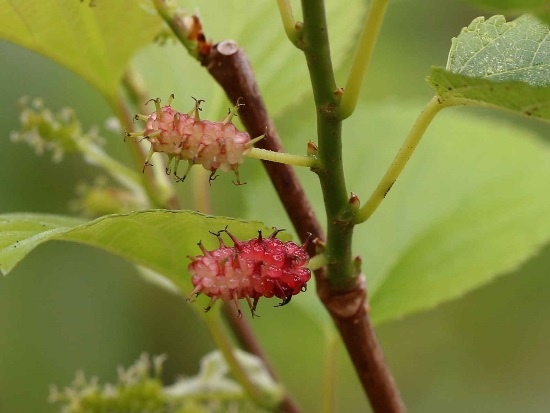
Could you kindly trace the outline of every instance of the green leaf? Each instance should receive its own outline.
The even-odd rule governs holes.
[[[380,207],[370,220],[355,229],[353,251],[362,257],[373,321],[378,324],[429,308],[458,297],[518,267],[550,240],[550,197],[546,190],[550,185],[550,148],[528,131],[504,122],[469,115],[458,109],[442,113],[432,124],[406,168]],[[375,106],[362,105],[356,110],[369,116],[354,116],[345,123],[343,137],[345,167],[349,190],[355,192],[364,203],[390,163],[422,106],[395,103]],[[249,181],[249,204],[280,226],[288,225],[284,216],[278,214],[274,199],[268,196],[257,197],[262,188],[260,180]],[[303,150],[299,137],[307,136],[308,125],[298,122],[306,108],[286,115],[286,122],[280,129],[282,134],[288,134],[291,152]],[[318,214],[322,216],[322,200],[315,175],[303,168],[299,171]],[[294,305],[309,306],[309,302],[297,295]]]
[[[430,128],[406,169],[388,195],[381,208],[365,226],[357,228],[356,241],[365,248],[364,260],[371,300],[373,322],[379,323],[435,306],[485,284],[499,275],[512,271],[538,251],[550,238],[550,197],[542,189],[550,186],[550,148],[527,131],[505,123],[462,115],[455,112],[441,115]],[[364,188],[365,175],[355,174],[352,188]],[[368,153],[375,153],[374,148],[369,144]],[[405,111],[403,115],[412,117],[411,111]],[[380,121],[390,121],[386,115]]]
[[[440,68],[433,68],[428,81],[442,99],[457,99],[457,102],[467,105],[488,106],[512,111],[516,113],[546,121],[550,120],[550,87],[535,88],[521,82],[496,82],[478,78],[474,78],[452,73]]]
[[[76,219],[42,214],[8,214],[0,215],[0,271],[5,275],[33,249],[44,242],[51,240],[60,240],[78,242],[99,248],[123,257],[134,263],[147,267],[167,277],[184,292],[189,292],[191,285],[187,276],[188,257],[201,254],[197,244],[201,239],[206,248],[213,249],[219,245],[217,239],[208,232],[217,232],[226,227],[236,236],[241,239],[247,239],[257,236],[258,229],[270,234],[272,230],[259,222],[247,222],[230,218],[206,216],[195,212],[183,211],[152,210],[120,215],[108,215],[90,222],[85,222]],[[285,239],[285,235],[281,234],[280,238]]]
[[[75,0],[61,2],[53,0],[34,1],[30,0],[0,0],[0,15],[2,19],[0,30],[0,38],[7,40],[26,48],[36,51],[66,67],[83,77],[111,101],[116,97],[118,83],[130,57],[140,48],[151,41],[160,30],[162,22],[157,15],[146,10],[145,3],[132,0],[104,1],[97,1],[95,7],[89,7],[88,1],[83,2]]]
[[[285,34],[275,1],[257,1],[253,2],[226,2],[221,8],[218,2],[201,2],[199,9],[205,35],[214,42],[232,38],[244,49],[253,68],[263,97],[271,116],[275,116],[304,97],[307,93],[311,93],[311,85],[303,53],[291,44]],[[179,100],[191,95],[206,100],[204,107],[205,118],[212,118],[225,115],[228,107],[216,97],[220,90],[197,62],[187,56],[180,45],[167,44],[163,46],[153,45],[135,59],[134,66],[143,76],[154,97],[159,96],[163,98],[174,92],[178,100],[177,105],[186,111],[192,107],[193,101]],[[330,30],[331,54],[335,68],[342,66],[349,55],[356,36],[360,30],[368,3],[361,0],[349,0],[344,8],[338,0],[328,0],[326,4]]]
[[[7,274],[18,262],[38,245],[68,231],[71,228],[84,223],[84,221],[74,218],[50,215],[24,214],[9,214],[5,215],[0,215],[0,270],[3,274]]]
[[[503,16],[494,16],[485,21],[482,17],[474,20],[468,27],[463,29],[458,37],[453,39],[446,70],[439,68],[433,68],[428,81],[443,100],[454,100],[453,104],[492,106],[543,119],[549,119],[550,101],[550,29],[532,17],[527,15],[507,23]]]
[[[476,18],[468,27],[463,29],[458,37],[453,39],[447,65],[447,70],[454,73],[497,81],[521,81],[533,86],[546,86],[550,84],[550,29],[531,16],[526,15],[508,23],[503,16],[493,16],[486,21],[483,17]]]

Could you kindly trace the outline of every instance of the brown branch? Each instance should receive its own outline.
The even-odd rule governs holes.
[[[387,413],[405,413],[406,409],[402,401],[391,373],[384,359],[383,353],[368,315],[368,304],[366,304],[366,291],[364,277],[361,275],[353,289],[349,291],[334,291],[327,282],[317,283],[317,293],[332,317],[345,344],[356,371],[363,386],[368,395],[370,403],[374,412]]]
[[[355,367],[356,371],[373,409],[376,413],[402,413],[406,411],[385,360],[366,310],[366,292],[362,281],[348,291],[334,290],[325,279],[323,270],[318,270],[316,274],[317,288],[319,296],[331,315],[340,333]],[[267,130],[269,138],[259,142],[257,146],[268,150],[284,152],[282,143],[268,114],[257,84],[250,64],[243,50],[233,41],[223,41],[213,47],[207,56],[203,56],[202,63],[222,87],[231,101],[235,102],[242,97],[246,105],[239,112],[242,121],[251,137],[261,135]],[[263,161],[264,166],[294,226],[302,241],[311,233],[324,240],[324,232],[292,167],[287,165]],[[239,335],[245,344],[247,333],[241,331]],[[309,253],[314,254],[312,244]]]

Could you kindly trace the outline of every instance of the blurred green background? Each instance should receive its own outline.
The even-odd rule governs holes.
[[[0,413],[55,412],[55,406],[47,405],[48,386],[68,384],[79,369],[104,381],[113,381],[117,365],[128,365],[143,352],[168,354],[164,377],[168,384],[180,375],[195,375],[200,357],[214,347],[205,330],[197,327],[197,317],[184,300],[144,281],[130,264],[100,251],[73,244],[57,242],[41,246],[0,283]],[[440,308],[378,327],[377,333],[410,412],[547,412],[550,401],[550,357],[547,351],[550,344],[550,251],[548,247],[515,272]],[[78,182],[92,180],[98,171],[74,156],[54,165],[47,156],[37,157],[27,145],[9,143],[9,132],[18,128],[17,100],[20,96],[43,97],[49,107],[73,106],[86,128],[101,124],[111,113],[99,94],[72,73],[38,55],[8,43],[0,42],[0,81],[2,96],[0,171],[0,213],[23,211],[66,214]],[[423,80],[432,64],[445,65],[451,38],[480,13],[463,1],[405,0],[392,2],[367,81],[368,99],[383,102],[398,96],[415,101],[425,102],[433,95]],[[319,411],[323,352],[321,331],[295,306],[273,309],[268,301],[261,303],[261,317],[252,324],[283,380],[307,413]],[[336,412],[365,412],[369,408],[340,345],[336,395]],[[109,152],[129,162],[121,137],[103,130]],[[513,118],[516,122],[548,138],[546,125]],[[241,203],[219,206],[217,212],[238,216]],[[233,190],[214,187],[214,196]],[[480,116],[504,116],[482,111]]]

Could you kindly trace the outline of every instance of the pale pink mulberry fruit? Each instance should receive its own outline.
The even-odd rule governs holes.
[[[238,168],[244,161],[244,157],[258,140],[262,139],[266,135],[251,139],[248,133],[239,131],[231,121],[242,104],[238,102],[225,118],[218,122],[201,120],[199,116],[201,100],[196,100],[194,108],[188,113],[178,112],[171,107],[172,95],[166,105],[161,107],[159,98],[151,100],[155,103],[156,111],[148,115],[136,115],[134,119],[145,121],[146,125],[144,131],[126,134],[131,137],[146,139],[152,144],[144,164],[144,168],[148,165],[155,151],[165,153],[168,157],[167,174],[173,173],[176,181],[184,181],[191,167],[195,164],[199,164],[211,172],[210,180],[214,180],[216,171],[220,169],[225,172],[233,171],[236,176],[236,184],[241,185],[239,177]],[[178,176],[178,165],[181,160],[188,161],[188,167],[183,176]]]

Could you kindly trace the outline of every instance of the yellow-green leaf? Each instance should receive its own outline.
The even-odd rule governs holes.
[[[226,227],[239,239],[247,239],[256,237],[259,229],[269,234],[273,228],[268,228],[259,222],[248,222],[230,218],[209,216],[189,211],[151,210],[118,215],[110,215],[88,222],[72,218],[43,214],[35,214],[25,213],[0,215],[0,271],[5,275],[20,261],[37,246],[47,241],[58,240],[77,242],[93,246],[123,257],[134,263],[147,267],[167,277],[184,292],[189,292],[191,285],[187,276],[188,257],[201,254],[197,244],[200,240],[209,249],[215,249],[219,244],[216,238],[209,232],[217,232]],[[288,235],[282,234],[279,238],[288,239]]]
[[[0,16],[2,20],[0,27],[0,39],[4,39],[42,54],[73,71],[88,81],[111,101],[117,92],[117,86],[129,59],[137,50],[150,42],[159,31],[162,23],[160,19],[153,11],[148,10],[148,1],[121,0],[113,1],[95,1],[95,7],[90,7],[88,0],[84,2],[76,0],[67,1],[43,0],[0,0]]]

